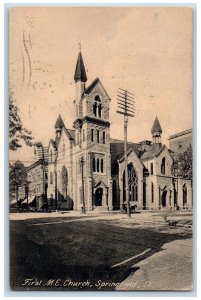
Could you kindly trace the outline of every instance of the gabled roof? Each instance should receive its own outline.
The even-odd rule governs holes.
[[[124,141],[115,139],[111,139],[110,143],[111,161],[111,166],[113,167],[117,161],[117,160],[121,159],[124,155]],[[128,153],[131,149],[137,154],[135,155],[139,156],[139,152],[140,153],[138,149],[139,148],[139,144],[135,143],[128,142],[127,145]]]
[[[65,127],[64,123],[60,114],[59,115],[55,124],[55,128],[60,128]]]
[[[158,119],[156,115],[156,117],[154,123],[152,127],[151,132],[152,134],[157,133],[161,134],[162,133],[162,129]]]
[[[86,82],[87,80],[86,72],[85,69],[83,60],[81,52],[81,50],[78,55],[78,57],[75,71],[74,78],[75,82],[79,81]]]
[[[55,141],[51,139],[50,138],[49,145],[51,143],[56,150],[57,146],[57,145]]]
[[[64,130],[70,140],[75,140],[75,131],[71,129],[66,129],[68,128],[64,127]]]
[[[108,99],[110,100],[110,98],[102,83],[98,77],[86,88],[86,89],[84,93],[84,95],[87,94],[87,95],[91,93],[92,90],[96,87],[98,83],[100,84]]]
[[[160,143],[155,144],[157,143],[153,144],[152,143],[152,147],[149,151],[145,151],[144,154],[143,152],[140,158],[142,161],[150,159],[153,159],[154,157],[158,157],[163,150],[166,148],[172,158],[174,152],[167,148],[166,145],[163,145]]]

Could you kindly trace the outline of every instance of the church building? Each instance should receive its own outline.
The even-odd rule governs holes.
[[[87,85],[87,78],[84,64],[81,52],[79,52],[74,76],[76,96],[74,102],[74,121],[72,125],[73,130],[66,127],[60,114],[55,122],[55,137],[49,141],[48,151],[49,155],[48,170],[48,182],[47,197],[52,200],[55,208],[81,210],[85,208],[86,211],[99,210],[108,210],[121,209],[125,201],[124,141],[110,138],[110,123],[109,119],[110,103],[110,98],[102,83],[98,77],[91,84]],[[173,158],[173,152],[161,143],[162,129],[157,116],[151,129],[152,141],[144,141],[136,143],[129,141],[127,146],[128,152],[128,175],[129,195],[131,203],[138,209],[168,209],[177,206],[191,208],[192,204],[191,194],[192,195],[190,180],[185,180],[187,189],[184,203],[183,199],[184,195],[178,189],[178,179],[172,174]]]

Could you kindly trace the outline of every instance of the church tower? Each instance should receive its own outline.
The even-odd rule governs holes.
[[[161,143],[161,139],[162,129],[158,119],[156,115],[156,117],[154,123],[151,130],[153,142],[153,144],[157,144]]]
[[[73,161],[77,167],[74,176],[74,184],[75,188],[74,193],[76,198],[75,203],[78,206],[74,209],[79,209],[78,204],[83,203],[83,192],[80,160],[84,161],[83,169],[84,179],[84,197],[86,210],[99,209],[111,209],[112,201],[109,200],[112,199],[111,190],[111,169],[110,146],[110,134],[109,109],[110,99],[99,78],[96,78],[91,84],[86,87],[85,85],[87,78],[83,60],[81,52],[79,52],[74,76],[76,93],[75,106],[76,104],[76,118],[74,122],[75,134],[75,139],[74,156],[76,161]]]

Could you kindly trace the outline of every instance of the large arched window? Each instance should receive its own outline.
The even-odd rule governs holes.
[[[166,169],[165,171],[166,167],[166,160],[164,156],[161,163],[161,174],[164,175],[165,175]]]
[[[67,198],[67,194],[68,178],[68,174],[67,170],[65,166],[63,166],[61,171],[61,175],[62,191],[63,198],[64,200]]]
[[[138,178],[132,163],[128,165],[128,180],[129,196],[129,200],[132,201],[138,201]],[[123,201],[127,200],[126,199],[126,191],[125,176],[125,172],[124,170],[123,179]]]

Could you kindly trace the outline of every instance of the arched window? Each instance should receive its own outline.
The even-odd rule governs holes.
[[[154,203],[154,186],[152,181],[151,186],[151,202]]]
[[[101,173],[103,173],[104,166],[103,161],[103,159],[101,159]]]
[[[53,184],[53,175],[51,171],[50,176],[50,184]]]
[[[97,158],[97,168],[96,169],[98,173],[99,171],[99,158]]]
[[[183,188],[183,208],[187,203],[187,188],[186,183],[184,183]]]
[[[93,143],[94,137],[94,129],[91,129],[91,140]]]
[[[99,143],[99,130],[97,130],[97,143]]]
[[[93,160],[93,172],[96,172],[96,161],[94,157]]]
[[[103,131],[103,144],[105,144],[105,131]]]
[[[65,157],[65,144],[63,144],[63,157]]]
[[[165,171],[166,165],[165,167],[166,163],[165,157],[163,157],[161,164],[161,174],[164,175],[165,175]]]
[[[85,141],[85,131],[84,128],[82,134],[83,132],[83,141]]]
[[[150,174],[153,175],[153,163],[151,163],[150,166]]]

